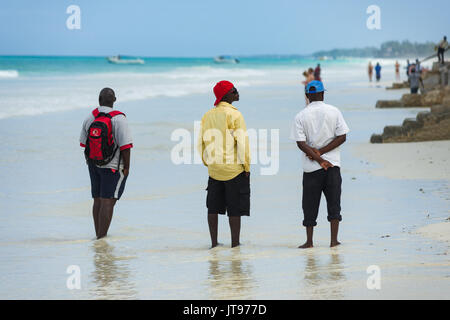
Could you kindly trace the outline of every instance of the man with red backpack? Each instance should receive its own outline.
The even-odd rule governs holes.
[[[130,167],[130,151],[133,146],[131,136],[125,115],[119,111],[113,110],[113,106],[116,99],[114,91],[108,87],[101,90],[99,97],[99,107],[92,111],[83,124],[80,136],[80,146],[85,148],[85,155],[89,170],[91,185],[91,194],[94,199],[93,210],[93,215],[97,240],[106,236],[112,219],[114,206],[117,200],[119,200],[124,190]]]

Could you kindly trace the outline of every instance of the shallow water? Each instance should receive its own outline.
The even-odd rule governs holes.
[[[249,82],[261,84],[240,88],[241,100],[237,105],[244,114],[249,129],[280,129],[279,172],[275,175],[261,175],[262,164],[252,165],[252,216],[243,218],[240,247],[231,249],[227,219],[222,216],[219,222],[219,247],[210,250],[205,205],[207,171],[201,164],[175,165],[170,161],[170,152],[176,142],[170,140],[171,133],[178,128],[185,128],[192,132],[195,123],[212,104],[211,94],[200,93],[179,97],[159,97],[137,101],[119,102],[120,110],[127,114],[134,138],[131,171],[123,198],[118,202],[108,237],[98,241],[94,240],[89,181],[78,139],[81,123],[89,109],[47,113],[31,117],[13,117],[0,120],[0,145],[5,152],[0,155],[1,172],[0,203],[0,297],[6,299],[336,299],[449,298],[450,264],[448,258],[448,245],[419,237],[414,231],[416,227],[442,220],[448,216],[449,200],[448,181],[394,180],[370,175],[367,170],[375,165],[353,155],[352,148],[368,141],[372,133],[381,131],[386,124],[400,124],[405,117],[414,117],[420,109],[375,110],[376,99],[398,99],[403,91],[387,91],[382,87],[367,84],[363,67],[359,77],[353,77],[354,69],[345,82],[331,69],[325,99],[341,109],[351,130],[341,151],[343,183],[342,206],[343,221],[340,228],[341,246],[329,249],[329,229],[324,198],[315,230],[315,248],[308,250],[296,249],[305,240],[301,211],[301,174],[300,153],[288,138],[293,117],[304,105],[301,86],[297,86],[297,73],[283,69],[265,70],[264,76],[253,75]],[[381,290],[369,290],[366,285],[369,265],[379,265],[381,272]],[[70,265],[80,266],[81,274],[81,289],[68,290],[66,283],[69,276],[66,271]]]

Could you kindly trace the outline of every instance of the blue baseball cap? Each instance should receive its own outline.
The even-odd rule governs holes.
[[[305,93],[316,93],[325,91],[324,87],[322,82],[317,80],[312,80],[314,81],[309,82],[306,87],[305,89]],[[310,88],[313,87],[315,88]]]

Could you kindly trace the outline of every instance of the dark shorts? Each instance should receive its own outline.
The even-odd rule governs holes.
[[[94,165],[90,164],[88,165],[91,183],[91,193],[93,198],[120,199],[125,187],[126,179],[123,174],[122,170],[115,170],[104,168],[99,168]]]
[[[342,216],[340,214],[341,209],[340,205],[341,189],[342,180],[339,167],[335,166],[326,170],[322,169],[312,172],[303,174],[303,189],[302,206],[304,215],[303,226],[316,226],[321,196],[323,191],[326,198],[328,213],[328,221],[335,219],[342,220]]]
[[[225,181],[220,181],[209,177],[208,183],[206,204],[208,209],[208,214],[225,214],[226,211],[229,216],[250,216],[250,177],[246,177],[245,172],[243,172],[231,180]]]
[[[417,87],[415,88],[410,88],[411,94],[416,94],[417,93],[419,88]]]

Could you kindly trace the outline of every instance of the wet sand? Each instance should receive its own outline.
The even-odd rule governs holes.
[[[450,140],[442,141],[415,142],[407,143],[390,143],[378,144],[362,143],[355,148],[354,153],[359,155],[369,162],[377,164],[375,168],[370,168],[369,172],[374,175],[388,177],[394,179],[405,179],[450,180]]]
[[[447,218],[447,221],[429,225],[417,229],[417,232],[422,235],[422,236],[431,238],[435,240],[446,242],[450,242],[450,225],[449,218]]]

